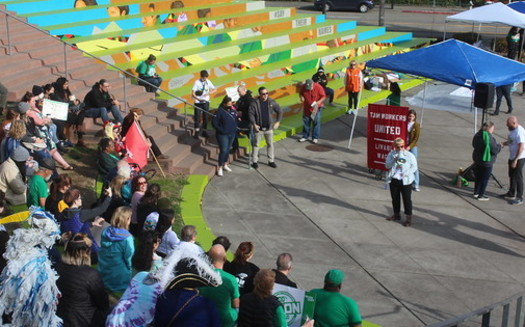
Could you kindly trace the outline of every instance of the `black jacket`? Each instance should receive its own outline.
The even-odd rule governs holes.
[[[269,115],[268,120],[270,124],[270,128],[273,129],[273,124],[275,121],[279,122],[282,120],[283,114],[281,107],[272,99],[268,98],[269,111],[268,109]],[[249,111],[249,119],[251,124],[254,125],[256,124],[260,126],[262,125],[261,110],[260,103],[260,99],[258,98],[253,100],[250,104]],[[275,113],[278,117],[274,120],[272,113]]]
[[[109,310],[109,303],[108,296],[104,288],[101,276],[97,270],[88,266],[79,266],[63,264],[58,264],[57,269],[60,278],[57,281],[57,286],[61,293],[57,310],[57,315],[64,320],[63,326],[74,327],[101,327],[105,326],[105,320]]]
[[[472,142],[473,149],[474,148],[472,156],[474,163],[485,166],[492,166],[496,160],[497,155],[501,149],[501,145],[497,143],[497,142],[493,135],[489,132],[490,140],[490,148],[491,160],[487,162],[483,160],[483,155],[485,148],[485,144],[483,140],[483,131],[481,130],[474,135]]]
[[[113,101],[110,95],[106,92],[102,92],[97,84],[92,86],[92,90],[87,93],[84,99],[85,109],[96,108],[100,108],[104,107],[107,108],[112,106]]]

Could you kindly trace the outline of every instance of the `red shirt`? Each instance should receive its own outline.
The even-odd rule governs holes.
[[[322,99],[326,98],[326,95],[323,87],[319,84],[315,82],[313,84],[312,90],[306,90],[305,84],[301,89],[300,95],[301,93],[301,95],[304,99],[303,103],[304,115],[309,116],[310,116],[313,110],[311,104],[315,101],[319,102]]]

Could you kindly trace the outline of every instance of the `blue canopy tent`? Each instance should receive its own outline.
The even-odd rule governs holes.
[[[508,6],[517,11],[523,14],[525,14],[525,1],[516,1],[518,2],[513,2],[508,4]]]
[[[477,83],[492,83],[496,86],[506,85],[525,80],[525,64],[498,55],[472,46],[466,43],[453,39],[449,39],[430,46],[405,53],[378,58],[367,62],[368,67],[385,69],[429,78],[452,84],[474,89]]]

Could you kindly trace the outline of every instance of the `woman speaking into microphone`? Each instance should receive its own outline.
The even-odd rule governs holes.
[[[403,197],[403,204],[406,216],[406,220],[404,224],[406,227],[411,226],[412,220],[412,200],[411,202],[412,185],[414,181],[414,175],[417,170],[417,162],[415,156],[409,151],[404,148],[405,144],[404,140],[401,138],[396,138],[393,142],[394,149],[390,151],[386,159],[385,165],[388,170],[388,173],[386,179],[386,183],[390,185],[390,190],[394,214],[386,220],[400,220],[400,198]]]

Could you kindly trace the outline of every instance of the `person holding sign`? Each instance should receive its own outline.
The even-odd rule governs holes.
[[[412,203],[411,199],[412,187],[417,169],[417,161],[414,155],[409,151],[404,148],[406,142],[401,138],[396,138],[393,142],[394,149],[390,151],[386,159],[385,166],[389,171],[387,172],[386,183],[390,185],[390,190],[394,214],[386,219],[390,221],[395,220],[400,220],[400,199],[402,195],[406,218],[405,227],[411,226],[412,220]]]
[[[345,277],[343,272],[337,269],[332,269],[327,272],[324,279],[324,287],[321,289],[314,289],[309,292],[313,293],[316,299],[314,314],[315,326],[339,326],[360,327],[362,322],[357,303],[352,299],[340,294],[342,283]]]
[[[299,140],[299,142],[303,142],[307,140],[310,134],[310,130],[312,125],[312,143],[317,144],[320,136],[321,120],[321,113],[326,95],[324,89],[320,84],[316,83],[311,79],[307,79],[302,87],[300,91],[300,99],[303,104],[303,136]]]

